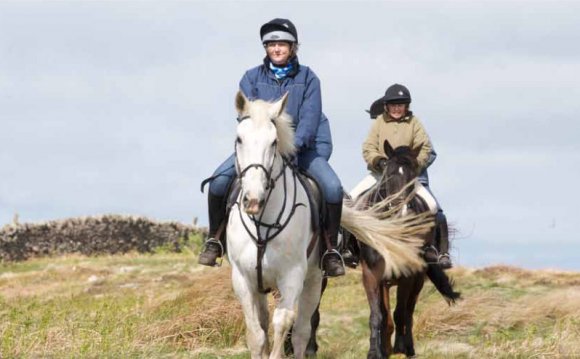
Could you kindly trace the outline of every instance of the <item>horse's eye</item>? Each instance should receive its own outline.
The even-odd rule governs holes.
[[[277,145],[277,140],[274,140],[271,146],[274,147]]]
[[[237,143],[240,144],[242,143],[242,141],[240,137],[238,136],[236,140]]]

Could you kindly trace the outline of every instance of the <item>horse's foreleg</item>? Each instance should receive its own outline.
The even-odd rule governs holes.
[[[298,267],[289,270],[284,277],[277,284],[278,289],[281,297],[276,309],[274,310],[273,319],[274,335],[270,359],[277,359],[282,357],[284,341],[287,335],[289,330],[294,322],[296,315],[295,309],[297,305],[299,295],[302,291],[304,283],[304,268]]]
[[[411,287],[413,282],[411,278],[407,277],[399,279],[397,287],[397,293],[396,306],[394,311],[395,335],[394,348],[393,346],[394,353],[406,353],[405,342],[405,338],[409,298],[412,289]]]
[[[392,335],[394,331],[394,325],[391,313],[390,306],[390,285],[383,281],[382,288],[382,310],[384,318],[383,321],[383,328],[381,332],[382,336],[381,335],[382,346],[386,353],[387,358],[393,351],[393,348],[391,342]]]
[[[405,354],[409,357],[414,357],[415,355],[414,343],[413,334],[413,316],[418,297],[423,287],[424,283],[424,274],[418,274],[414,276],[415,280],[411,291],[409,297],[407,308],[405,330],[404,340],[405,346]]]
[[[364,259],[361,263],[363,278],[363,283],[369,304],[370,308],[370,315],[369,324],[371,332],[370,341],[370,347],[367,356],[368,359],[385,358],[386,354],[380,344],[381,340],[381,329],[383,320],[381,291],[382,271],[377,271],[377,268],[370,268]]]
[[[311,319],[311,330],[310,339],[307,345],[306,352],[306,356],[312,356],[317,354],[318,348],[316,337],[317,330],[319,326],[320,320],[320,313],[319,311],[321,298],[326,288],[328,282],[328,278],[322,278],[322,284],[321,293],[319,303]]]
[[[268,320],[268,315],[267,302],[265,296],[251,289],[245,279],[233,265],[232,270],[232,282],[234,290],[241,304],[245,319],[246,327],[246,341],[251,354],[251,359],[264,359],[268,357],[268,338],[267,334]]]
[[[306,349],[310,339],[311,338],[312,326],[311,322],[320,302],[322,279],[322,272],[317,269],[313,269],[309,274],[305,280],[303,289],[299,301],[296,319],[292,331],[292,341],[295,358],[300,359],[306,355]]]

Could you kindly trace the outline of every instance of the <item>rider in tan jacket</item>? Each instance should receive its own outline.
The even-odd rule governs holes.
[[[391,117],[387,112],[384,112],[376,118],[363,145],[363,156],[368,165],[368,169],[372,171],[377,171],[379,160],[387,157],[382,146],[385,140],[388,140],[392,147],[396,148],[400,146],[409,146],[413,150],[421,149],[417,158],[419,165],[419,174],[431,163],[428,162],[433,148],[429,138],[418,118],[409,111],[405,116],[398,120]]]
[[[371,118],[376,118],[362,147],[363,156],[371,173],[349,193],[354,199],[373,186],[381,176],[386,165],[387,157],[382,144],[387,139],[393,149],[402,146],[407,146],[416,151],[420,149],[417,159],[419,165],[418,176],[417,194],[425,201],[436,218],[437,224],[437,230],[439,234],[438,248],[427,248],[426,253],[434,254],[435,260],[445,269],[450,268],[452,264],[448,253],[449,247],[447,221],[439,204],[429,189],[427,169],[436,158],[436,154],[431,143],[430,139],[420,121],[409,109],[411,98],[410,91],[404,86],[396,83],[388,88],[384,96],[373,103],[370,110]],[[433,259],[433,254],[428,256]]]

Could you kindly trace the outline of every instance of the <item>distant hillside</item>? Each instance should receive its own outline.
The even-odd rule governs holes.
[[[0,357],[78,357],[142,357],[247,358],[242,314],[231,287],[227,262],[222,268],[197,267],[196,248],[179,254],[160,249],[154,254],[132,254],[92,257],[74,255],[51,259],[37,259],[0,266]],[[458,268],[450,271],[465,299],[449,308],[429,283],[422,292],[415,318],[416,348],[422,358],[472,357],[485,358],[580,357],[580,273],[549,271],[532,271],[502,266],[479,269]],[[368,345],[368,308],[360,277],[360,271],[350,269],[346,277],[331,280],[323,299],[319,358],[364,358]]]

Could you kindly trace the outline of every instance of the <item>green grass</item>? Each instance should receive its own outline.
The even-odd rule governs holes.
[[[245,346],[243,318],[229,281],[229,269],[226,263],[221,269],[200,267],[196,263],[201,238],[192,238],[188,249],[176,254],[162,248],[154,254],[131,254],[90,258],[79,256],[34,259],[26,262],[0,264],[0,358],[62,357],[67,358],[88,357],[123,358],[158,357],[185,358],[250,358]],[[415,317],[416,351],[424,358],[470,358],[475,357],[498,358],[565,357],[580,356],[580,274],[522,270],[508,267],[495,267],[476,271],[462,268],[452,270],[458,290],[462,291],[465,299],[453,307],[448,307],[431,285],[427,284],[421,294]],[[322,319],[318,335],[320,348],[318,358],[366,358],[369,334],[368,323],[369,311],[359,271],[349,270],[347,276],[331,280],[321,305]]]

